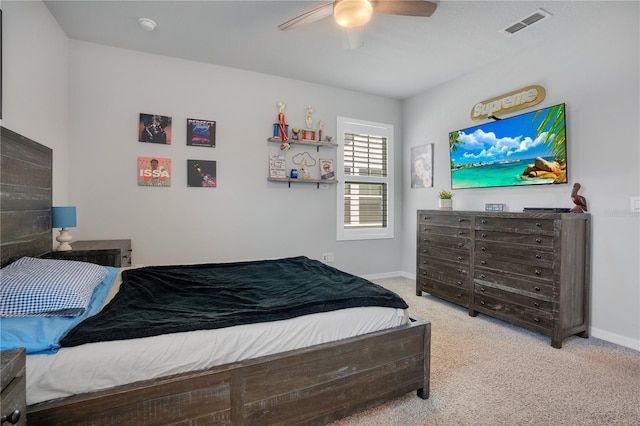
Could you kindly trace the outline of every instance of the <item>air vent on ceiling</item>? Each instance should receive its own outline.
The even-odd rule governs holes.
[[[552,15],[548,12],[542,9],[538,9],[537,11],[526,17],[510,25],[506,28],[500,31],[508,35],[512,35],[551,17]]]

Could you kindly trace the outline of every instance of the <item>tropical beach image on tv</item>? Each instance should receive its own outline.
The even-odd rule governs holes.
[[[567,162],[565,128],[565,103],[526,113],[449,133],[452,189],[554,184],[567,183]]]

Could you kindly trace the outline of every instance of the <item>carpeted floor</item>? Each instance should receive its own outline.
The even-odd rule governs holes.
[[[398,293],[407,301],[411,313],[432,322],[431,379],[430,399],[421,401],[413,392],[369,410],[335,422],[332,426],[361,425],[400,425],[404,426],[419,425],[598,425],[640,425],[640,352],[593,338],[570,337],[564,341],[562,349],[555,349],[550,346],[550,338],[480,314],[476,317],[470,317],[466,309],[430,296],[416,297],[414,280],[400,278],[374,280],[375,282]]]

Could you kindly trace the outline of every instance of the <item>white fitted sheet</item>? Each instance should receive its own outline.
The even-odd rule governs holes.
[[[31,404],[111,387],[180,373],[197,371],[224,364],[351,337],[405,324],[409,321],[407,311],[399,309],[380,307],[361,307],[308,315],[280,321],[243,325],[214,330],[202,330],[127,340],[92,343],[70,348],[61,348],[55,355],[28,355],[26,362],[26,385],[27,404]],[[120,283],[118,278],[111,295],[115,293]]]

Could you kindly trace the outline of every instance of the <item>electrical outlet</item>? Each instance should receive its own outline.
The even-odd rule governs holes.
[[[322,253],[322,254],[321,258],[323,262],[328,262],[328,253]]]

